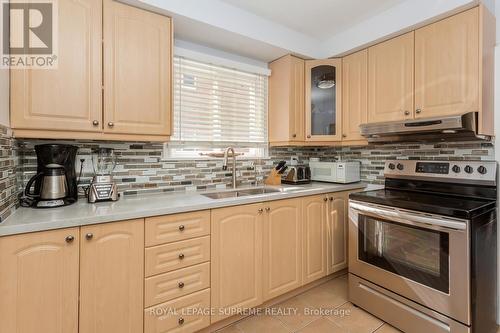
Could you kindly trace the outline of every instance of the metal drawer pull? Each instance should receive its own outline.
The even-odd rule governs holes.
[[[184,283],[183,282],[179,282],[178,285],[178,286],[181,290],[184,286]]]
[[[182,253],[178,255],[178,258],[182,260],[183,258],[184,260],[185,255],[184,257],[184,253],[183,255]]]
[[[180,231],[182,231],[186,228],[185,227],[184,225],[180,225],[179,228]]]
[[[179,325],[183,325],[185,321],[184,318],[180,317],[182,318],[179,318],[178,323]]]
[[[65,239],[66,242],[68,243],[72,243],[74,240],[74,236],[72,235],[68,235]]]
[[[91,233],[87,233],[85,237],[86,237],[87,240],[91,240],[93,238],[93,234]]]

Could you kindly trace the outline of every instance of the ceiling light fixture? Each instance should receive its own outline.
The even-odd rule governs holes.
[[[324,73],[326,74],[321,75],[319,79],[316,83],[316,86],[321,89],[329,89],[335,86],[335,68],[333,68],[332,72]]]

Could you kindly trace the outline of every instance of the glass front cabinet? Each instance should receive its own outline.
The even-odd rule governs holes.
[[[339,141],[342,139],[341,130],[341,83],[342,72],[341,59],[327,59],[325,60],[310,60],[305,62],[305,97],[306,141]]]

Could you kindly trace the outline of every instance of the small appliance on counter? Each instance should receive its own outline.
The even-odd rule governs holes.
[[[88,202],[93,203],[103,201],[116,201],[119,197],[116,184],[113,180],[112,173],[116,165],[116,157],[112,148],[99,148],[94,150],[92,156],[92,163],[94,172],[94,176],[88,190]]]
[[[78,147],[72,145],[56,144],[44,144],[34,146],[37,157],[37,174],[30,179],[27,184],[24,192],[25,196],[20,203],[24,206],[29,206],[37,208],[49,208],[70,205],[78,200],[77,179],[75,169],[75,161]],[[34,182],[34,190],[32,193],[31,188]]]
[[[311,179],[311,171],[309,166],[303,165],[293,165],[288,167],[288,172],[282,175],[281,179],[281,183],[294,185],[306,184],[310,183]]]
[[[309,164],[311,171],[311,179],[315,181],[331,182],[336,183],[340,183],[344,184],[358,182],[360,181],[360,162],[328,162],[311,160]]]

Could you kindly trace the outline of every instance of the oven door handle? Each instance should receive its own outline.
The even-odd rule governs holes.
[[[446,217],[425,216],[421,214],[395,209],[390,209],[382,208],[378,206],[362,204],[354,201],[349,202],[350,207],[360,212],[364,212],[381,218],[396,219],[399,221],[406,221],[411,222],[405,224],[414,224],[429,225],[437,227],[440,227],[457,230],[467,230],[467,225],[466,220],[451,219]]]

